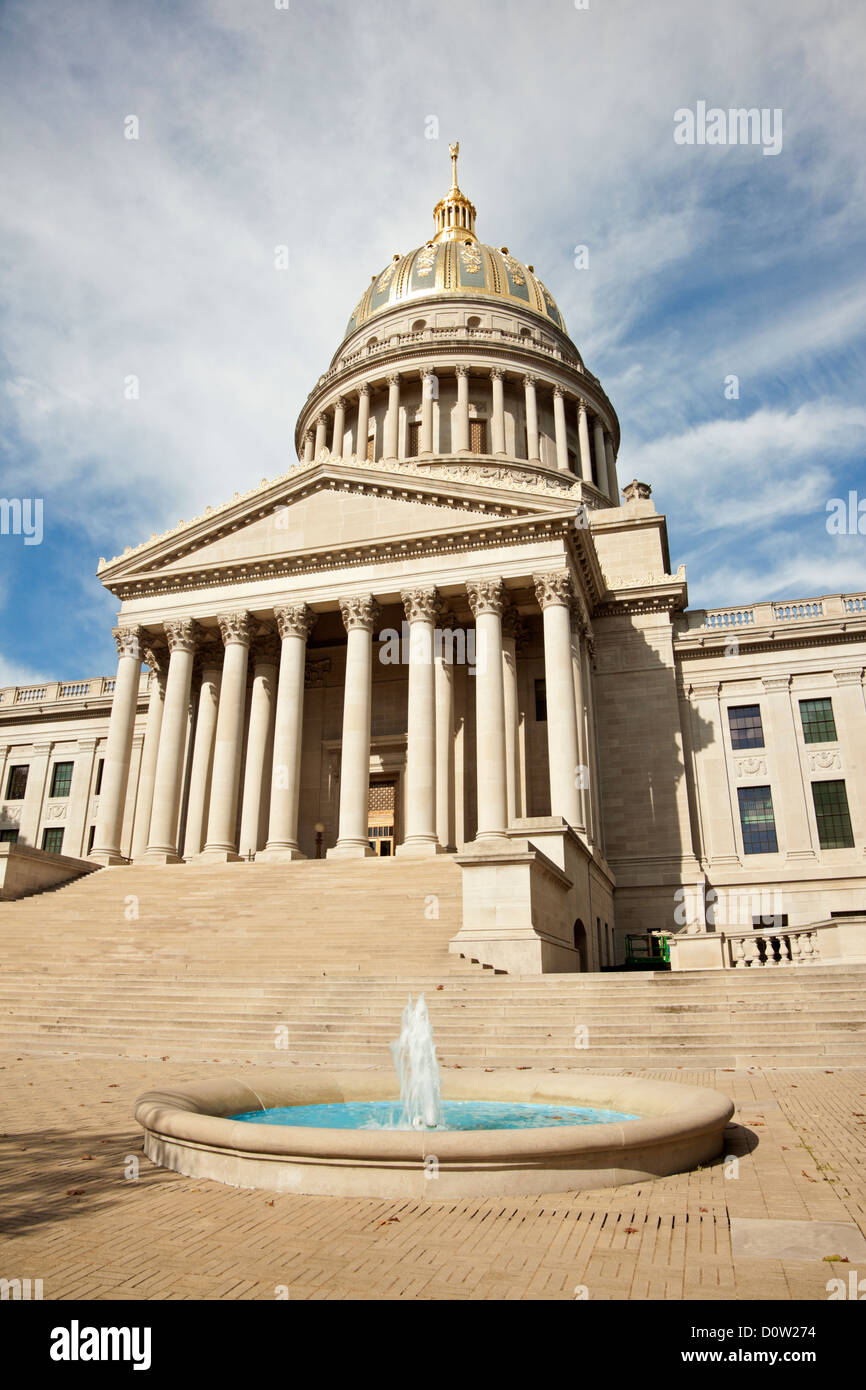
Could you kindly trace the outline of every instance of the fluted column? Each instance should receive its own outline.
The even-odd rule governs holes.
[[[502,657],[502,615],[507,603],[503,581],[496,577],[467,583],[467,594],[476,624],[476,670],[477,840],[504,839],[507,825],[507,791],[505,721]]]
[[[604,428],[600,417],[596,416],[593,425],[594,453],[597,483],[598,488],[605,494],[609,492],[607,476],[607,465],[604,438]]]
[[[540,461],[539,452],[538,424],[536,390],[536,377],[527,374],[524,378],[527,449],[527,459],[533,461]]]
[[[397,854],[412,855],[435,854],[438,848],[436,831],[435,676],[433,653],[435,623],[439,602],[437,590],[431,587],[404,591],[401,595],[410,632],[409,656],[405,835],[403,843],[397,848]]]
[[[180,619],[164,623],[170,655],[156,772],[150,830],[146,857],[153,862],[178,863],[178,821],[189,710],[191,681],[197,629],[193,619]]]
[[[503,687],[506,755],[506,788],[507,822],[509,827],[520,814],[519,738],[518,733],[519,713],[517,675],[517,654],[518,640],[524,636],[524,628],[517,609],[510,605],[504,612],[502,625],[503,661]]]
[[[422,389],[421,422],[419,449],[421,455],[433,453],[433,403],[435,396],[436,377],[433,369],[428,367],[422,372]]]
[[[217,616],[225,651],[216,727],[207,838],[203,855],[208,858],[225,862],[237,859],[236,830],[243,725],[245,709],[248,656],[253,624],[249,612],[242,611]]]
[[[203,847],[207,823],[213,765],[214,744],[222,673],[222,656],[214,654],[203,659],[195,727],[183,851],[185,860],[200,855]]]
[[[149,648],[143,652],[144,659],[151,669],[148,686],[148,710],[140,770],[131,849],[132,858],[137,859],[145,853],[148,841],[165,694],[166,669],[165,660],[167,653]]]
[[[589,837],[591,830],[591,770],[586,733],[585,698],[584,692],[582,646],[586,624],[583,609],[576,597],[571,604],[571,643],[572,671],[577,728],[578,758],[580,774],[577,780],[578,800],[580,814],[576,827]]]
[[[436,643],[434,635],[435,747],[436,771],[436,831],[438,843],[443,850],[452,850],[455,845],[454,811],[455,807],[454,762],[454,691],[453,648],[442,641]],[[443,634],[454,627],[454,614],[441,610],[437,617],[437,626]]]
[[[458,453],[464,453],[469,451],[469,395],[468,388],[469,380],[468,367],[459,364],[455,370],[457,385],[457,406],[456,413],[454,451]]]
[[[334,456],[341,458],[343,454],[345,426],[345,412],[346,402],[343,396],[337,398],[335,406],[331,452]]]
[[[577,415],[579,469],[580,478],[584,481],[591,483],[593,478],[587,411],[585,402],[581,399],[578,403]]]
[[[308,464],[313,460],[314,454],[314,435],[313,431],[308,429],[305,433],[304,438],[303,463]]]
[[[140,626],[116,628],[113,633],[118,654],[118,666],[110,718],[97,825],[91,857],[104,864],[125,863],[120,846],[124,810],[128,782],[141,669]]]
[[[268,839],[265,849],[256,856],[259,860],[290,860],[304,858],[299,848],[297,835],[303,724],[304,685],[307,639],[318,618],[305,603],[275,608],[275,614],[281,645],[274,742]]]
[[[491,447],[494,455],[501,455],[506,453],[505,436],[504,393],[504,368],[494,367],[490,372],[492,387],[491,431]]]
[[[366,460],[369,431],[370,389],[369,385],[365,383],[359,387],[359,393],[356,435],[356,456],[362,461]]]
[[[551,814],[561,816],[574,826],[581,823],[580,801],[577,783],[580,764],[572,660],[570,608],[573,596],[571,578],[565,571],[533,575],[537,599],[543,611],[545,674]]]
[[[559,471],[568,472],[569,468],[566,427],[565,404],[564,391],[557,385],[553,391],[554,407],[555,437],[556,446],[557,466]]]
[[[317,460],[322,450],[326,447],[327,435],[327,418],[324,414],[320,414],[317,418],[316,423],[316,429],[314,450]]]
[[[607,470],[607,477],[609,493],[614,505],[619,506],[619,488],[616,469],[615,454],[612,438],[607,433],[605,439]]]
[[[238,851],[242,858],[254,856],[260,847],[263,815],[263,793],[269,752],[273,750],[277,678],[280,656],[280,644],[275,635],[267,635],[258,641],[253,650],[253,677],[242,796]]]
[[[388,408],[385,420],[383,458],[387,460],[397,459],[398,453],[400,392],[400,378],[398,372],[388,376],[389,394]]]
[[[372,683],[372,635],[380,609],[371,594],[339,599],[340,609],[348,635],[342,735],[338,844],[327,851],[327,857],[364,857],[373,853],[368,840],[370,734]]]

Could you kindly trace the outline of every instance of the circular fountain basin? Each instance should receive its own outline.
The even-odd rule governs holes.
[[[732,1102],[717,1090],[632,1077],[608,1077],[576,1072],[540,1075],[521,1071],[442,1071],[442,1100],[603,1109],[638,1116],[634,1119],[522,1128],[423,1130],[289,1125],[236,1119],[239,1114],[285,1107],[387,1101],[399,1112],[399,1086],[393,1073],[293,1069],[290,1075],[207,1081],[173,1090],[147,1092],[138,1099],[134,1116],[145,1131],[144,1151],[154,1163],[189,1176],[210,1178],[237,1187],[283,1192],[364,1197],[411,1197],[438,1200],[475,1196],[535,1194],[621,1185],[669,1175],[711,1160],[722,1151],[724,1129],[733,1114]]]

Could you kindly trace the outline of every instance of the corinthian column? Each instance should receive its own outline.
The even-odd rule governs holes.
[[[346,402],[343,396],[337,398],[335,405],[331,454],[338,458],[342,458],[344,441],[345,425],[345,410]]]
[[[280,644],[275,634],[270,634],[257,641],[254,650],[254,667],[244,776],[238,849],[242,857],[254,856],[258,850],[262,829],[265,769],[269,768],[273,750],[277,674],[280,658]]]
[[[245,708],[248,653],[252,630],[252,620],[248,611],[217,615],[225,651],[216,728],[207,839],[203,855],[207,858],[226,862],[238,859],[236,844],[236,829],[242,733]]]
[[[400,378],[398,372],[388,376],[389,392],[389,398],[387,414],[385,420],[383,458],[387,460],[396,459],[398,454],[398,441],[400,394]]]
[[[140,628],[136,626],[115,629],[113,633],[118,654],[118,667],[112,703],[96,832],[90,857],[104,864],[127,862],[120,849],[123,817],[128,782],[141,668]]]
[[[604,493],[609,493],[607,475],[607,462],[604,438],[604,428],[600,417],[595,416],[593,431],[595,462],[597,483],[598,489]]]
[[[396,854],[413,855],[435,854],[438,850],[436,831],[435,680],[433,652],[435,622],[439,601],[437,590],[431,587],[406,591],[401,594],[410,631],[409,654],[406,821],[405,841],[396,849]]]
[[[369,428],[370,386],[366,383],[359,386],[359,394],[356,436],[356,447],[355,452],[358,459],[364,462],[367,458],[367,451]]]
[[[314,436],[313,431],[308,429],[305,433],[304,438],[303,463],[308,464],[313,461],[314,453]]]
[[[507,819],[509,826],[521,814],[519,741],[518,736],[519,714],[517,680],[517,643],[525,638],[525,630],[517,609],[510,605],[503,614],[503,673],[506,761]]]
[[[436,719],[435,742],[436,776],[436,817],[437,839],[442,850],[452,850],[455,844],[454,715],[453,629],[455,619],[452,613],[443,610],[436,616],[441,639],[437,644],[434,628],[434,676]]]
[[[457,382],[457,398],[456,421],[454,448],[454,453],[464,453],[469,451],[469,399],[468,386],[469,378],[467,366],[460,365],[456,367],[455,371]]]
[[[593,478],[590,443],[586,405],[583,400],[579,400],[577,413],[579,467],[579,476],[583,480],[591,483]]]
[[[536,389],[536,378],[531,375],[524,376],[527,452],[527,460],[539,462],[539,446]]]
[[[339,599],[339,605],[348,636],[347,646],[341,757],[339,826],[337,844],[327,851],[327,857],[363,857],[373,854],[368,838],[370,733],[372,670],[372,636],[380,608],[371,594]]]
[[[533,576],[537,599],[543,611],[545,673],[551,814],[561,816],[574,827],[582,823],[579,792],[580,764],[572,658],[570,609],[573,597],[571,578],[565,571]]]
[[[201,853],[204,843],[212,776],[214,743],[222,673],[221,655],[203,658],[194,737],[184,841],[184,859],[190,859]]]
[[[327,429],[327,418],[323,413],[317,417],[316,424],[315,442],[314,445],[315,457],[317,460],[321,451],[326,447]]]
[[[466,588],[476,627],[476,676],[477,840],[505,839],[507,822],[507,782],[502,640],[502,617],[507,601],[503,582],[499,577],[467,583]]]
[[[505,454],[504,381],[504,368],[495,367],[491,369],[492,397],[491,422],[491,447],[494,455]]]
[[[605,440],[607,467],[607,476],[609,492],[614,505],[619,506],[619,489],[616,468],[615,452],[612,437],[608,433]]]
[[[565,411],[564,400],[564,393],[561,387],[556,386],[553,393],[554,405],[555,439],[558,471],[570,472],[568,458]]]
[[[421,423],[419,447],[419,452],[422,456],[433,452],[433,403],[436,392],[436,377],[432,368],[428,367],[422,371],[422,386]]]
[[[152,862],[171,863],[181,862],[178,852],[178,822],[191,683],[196,637],[196,625],[193,620],[186,618],[165,622],[165,630],[170,656],[154,788],[153,805],[146,858]]]
[[[257,854],[257,860],[291,860],[305,857],[299,849],[297,835],[303,722],[304,680],[307,639],[318,618],[305,603],[275,608],[275,615],[281,644],[271,785],[268,841],[265,849]]]
[[[145,853],[148,841],[154,789],[156,766],[162,721],[165,690],[167,653],[160,649],[148,648],[143,653],[146,664],[151,668],[148,689],[148,711],[139,777],[131,853],[133,860],[137,859]]]

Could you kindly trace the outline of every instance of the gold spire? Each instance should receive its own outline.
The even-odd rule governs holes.
[[[451,187],[446,195],[439,201],[434,209],[434,242],[472,240],[477,240],[475,229],[476,208],[460,190],[457,180],[457,160],[459,153],[459,141],[449,145],[452,167]]]

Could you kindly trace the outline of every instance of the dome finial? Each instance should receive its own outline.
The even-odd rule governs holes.
[[[476,240],[475,225],[475,206],[461,193],[457,180],[457,160],[459,153],[459,141],[449,145],[452,167],[451,187],[445,197],[441,199],[434,209],[434,242],[465,240]]]

